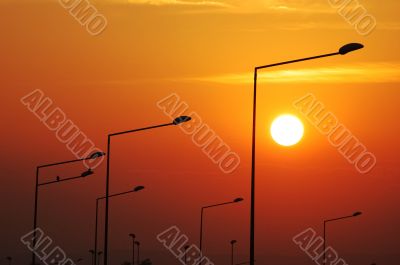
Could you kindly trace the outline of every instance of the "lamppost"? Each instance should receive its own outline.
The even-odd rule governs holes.
[[[94,251],[97,252],[97,245],[98,231],[97,226],[98,228],[98,209],[100,200],[102,200],[106,198],[106,196],[104,196],[96,199],[95,221],[95,228],[94,247]],[[127,191],[114,194],[107,196],[110,198],[128,194],[131,193],[140,191],[144,189],[144,186],[136,186],[135,188]],[[97,259],[95,256],[94,264],[97,264],[96,259]]]
[[[243,201],[243,198],[237,198],[232,201],[216,204],[202,207],[201,210],[200,227],[200,240],[199,247],[201,255],[202,255],[202,250],[203,232],[203,213],[205,209],[210,208],[226,205],[236,203]]]
[[[187,265],[187,251],[189,247],[190,246],[186,245],[184,247],[185,252],[184,253],[184,264]]]
[[[37,166],[36,171],[35,193],[34,205],[33,236],[33,247],[37,246],[36,245],[36,234],[37,222],[38,200],[38,189],[41,184],[39,184],[39,173],[40,169],[66,164],[78,162],[88,160],[95,159],[99,157],[101,157],[105,155],[105,153],[101,152],[96,152],[85,158],[72,160],[65,161],[48,164],[42,165]],[[90,175],[91,170],[89,169],[85,174],[85,172],[80,176],[84,177]],[[32,252],[32,265],[35,265],[35,254],[36,253]],[[57,177],[57,180],[59,180],[59,177]],[[51,183],[47,183],[49,184],[53,183],[52,181]],[[73,179],[75,178],[71,178],[69,179]]]
[[[100,259],[101,261],[100,257],[103,253],[104,252],[100,251],[98,253],[97,265],[100,265]]]
[[[90,248],[89,253],[91,253],[91,264],[93,265],[97,265],[94,263],[95,259],[95,255],[96,257],[95,253],[96,253],[92,248],[91,250]]]
[[[140,265],[140,243],[141,242],[137,241],[135,243],[137,246],[137,265]]]
[[[362,214],[362,212],[358,211],[356,213],[355,211],[352,215],[336,218],[332,219],[324,220],[323,233],[323,264],[326,264],[326,224],[329,222],[331,222],[344,219],[356,217]]]
[[[6,258],[8,261],[8,265],[11,265],[12,263],[12,257],[11,256],[7,256]]]
[[[234,265],[234,246],[237,242],[237,240],[232,240],[230,241],[231,247],[231,265]]]
[[[252,135],[252,154],[251,177],[251,191],[250,214],[250,265],[254,265],[254,261],[255,237],[255,159],[256,127],[256,119],[257,87],[257,79],[258,71],[262,69],[273,67],[305,61],[327,57],[339,55],[344,55],[353,51],[360,49],[364,47],[362,44],[356,43],[351,43],[345,45],[340,48],[338,52],[330,53],[311,57],[300,59],[283,62],[272,64],[255,67],[254,72],[253,104]]]
[[[129,234],[129,235],[132,239],[132,265],[136,264],[135,263],[135,238],[136,238],[135,234],[131,234],[133,233]]]
[[[112,137],[127,134],[143,131],[164,127],[178,125],[191,120],[191,117],[185,116],[180,116],[169,123],[158,125],[137,129],[114,133],[108,135],[107,146],[107,159],[106,182],[106,189],[105,218],[105,222],[104,227],[105,231],[104,236],[104,265],[108,265],[108,223],[109,215],[108,217],[109,209],[109,199],[108,201],[109,193],[109,189],[110,167],[110,157],[111,139]]]

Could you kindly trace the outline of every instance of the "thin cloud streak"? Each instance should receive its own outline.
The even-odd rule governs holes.
[[[259,82],[262,83],[383,83],[400,82],[400,64],[391,64],[383,63],[381,64],[370,64],[340,67],[318,68],[306,69],[265,71],[259,73]],[[196,81],[216,83],[236,85],[249,84],[253,83],[253,73],[251,72],[246,73],[228,74],[204,77],[188,78],[184,80],[189,81]]]

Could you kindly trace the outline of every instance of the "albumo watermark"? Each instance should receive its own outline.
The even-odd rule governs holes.
[[[377,23],[375,17],[368,13],[365,7],[360,4],[358,0],[327,0],[333,8],[337,9],[338,14],[342,16],[350,25],[352,25],[359,34],[364,36],[370,34],[375,28]]]
[[[38,259],[46,265],[75,265],[74,261],[67,257],[66,253],[60,247],[53,244],[53,240],[43,232],[40,228],[36,228],[36,229],[22,236],[20,240],[27,248],[35,254]],[[34,239],[36,236],[36,245],[34,245]]]
[[[293,242],[300,247],[300,249],[306,253],[317,265],[348,265],[344,259],[340,258],[337,252],[329,245],[324,251],[323,246],[324,240],[321,236],[316,236],[317,234],[312,228],[308,228],[302,232],[292,238]],[[325,261],[324,258],[324,253],[325,251]]]
[[[164,247],[168,249],[183,265],[214,265],[214,263],[210,261],[210,259],[202,255],[199,248],[194,244],[188,245],[189,237],[183,234],[177,226],[173,226],[163,231],[157,235],[157,240],[164,245]]]
[[[68,148],[75,157],[79,159],[88,157],[91,153],[102,152],[71,120],[67,118],[67,116],[60,108],[56,106],[50,98],[45,96],[43,91],[36,89],[20,99],[21,103],[29,109],[47,128],[55,133],[56,138]],[[104,157],[100,157],[97,159],[93,159],[83,160],[84,165],[89,169],[93,169],[102,163]]]
[[[185,123],[180,126],[184,133],[191,136],[192,142],[202,150],[210,159],[213,163],[217,164],[222,172],[227,173],[231,173],[239,167],[240,163],[240,158],[238,154],[232,151],[230,147],[206,124],[205,124],[197,113],[189,110],[189,106],[186,102],[182,101],[177,94],[173,93],[157,102],[157,106],[170,118],[173,119],[178,116],[185,115],[190,116],[193,120],[189,123]]]
[[[327,111],[323,103],[317,100],[313,94],[308,94],[293,103],[293,106],[303,114],[315,127],[319,132],[327,137],[330,144],[334,147],[346,158],[349,163],[353,164],[357,171],[362,174],[366,174],[372,170],[376,164],[376,159],[375,155],[368,151],[365,145],[364,145],[344,126],[332,112]]]
[[[87,0],[58,0],[62,7],[68,11],[76,20],[80,24],[85,27],[88,33],[95,36],[98,35],[104,31],[107,25],[107,20],[104,15],[100,14],[96,8]]]

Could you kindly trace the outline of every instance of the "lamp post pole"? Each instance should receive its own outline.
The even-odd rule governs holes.
[[[226,205],[236,203],[243,201],[243,198],[237,198],[232,201],[216,204],[202,207],[201,210],[200,227],[200,240],[199,245],[200,253],[202,256],[202,251],[203,233],[203,213],[205,209],[210,208]]]
[[[362,212],[358,211],[359,212],[355,212],[351,215],[337,218],[332,219],[324,220],[323,233],[323,264],[326,264],[326,224],[329,222],[337,221],[339,220],[351,218],[356,217],[362,214]]]
[[[344,55],[350,52],[360,49],[364,47],[362,44],[354,43],[350,43],[340,48],[338,52],[330,53],[311,57],[300,59],[266,65],[255,67],[254,72],[253,102],[252,127],[252,152],[251,175],[251,187],[250,210],[250,265],[254,265],[255,253],[255,207],[255,176],[256,144],[256,125],[257,87],[257,83],[258,71],[262,69],[284,65],[289,64],[332,56],[340,55]]]
[[[105,207],[105,214],[104,231],[105,229],[104,238],[104,265],[108,265],[108,235],[109,213],[109,199],[108,201],[109,193],[109,189],[110,167],[110,158],[111,138],[115,136],[119,136],[120,135],[133,133],[164,127],[178,125],[182,123],[187,122],[191,120],[191,118],[187,116],[180,116],[169,123],[153,126],[137,129],[131,130],[115,133],[109,134],[107,140],[107,158],[106,181],[105,188],[106,186],[105,199],[106,200]]]
[[[38,201],[38,189],[41,184],[39,182],[39,173],[40,169],[45,168],[61,165],[79,162],[82,161],[94,159],[101,157],[105,155],[105,153],[101,152],[96,152],[85,158],[72,160],[65,161],[48,164],[42,165],[37,166],[36,170],[35,189],[34,207],[33,228],[33,247],[37,246],[36,245],[36,237],[37,221]],[[32,265],[36,265],[35,262],[35,254],[36,253],[32,252]]]

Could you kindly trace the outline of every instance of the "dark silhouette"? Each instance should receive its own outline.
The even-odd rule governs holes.
[[[348,216],[341,217],[332,219],[324,220],[323,233],[323,264],[326,264],[326,229],[326,224],[329,222],[331,222],[344,219],[356,217],[362,214],[362,212],[358,211],[356,213],[355,211],[352,215]]]
[[[98,211],[99,201],[105,199],[106,197],[104,196],[96,199],[95,221],[95,226],[94,245],[94,251],[97,252],[97,246],[98,228]],[[140,191],[144,189],[146,187],[142,186],[136,186],[131,190],[124,192],[113,194],[107,197],[109,197],[109,198],[124,195],[131,193]],[[94,263],[95,265],[99,262],[96,262],[97,258],[95,256]],[[134,265],[134,263],[132,264]]]
[[[200,228],[200,238],[199,247],[201,255],[203,255],[202,250],[203,232],[203,215],[204,209],[216,207],[225,205],[230,204],[237,203],[243,201],[243,198],[236,198],[232,201],[227,202],[211,205],[205,206],[201,208]]]
[[[316,59],[333,56],[340,55],[344,55],[350,52],[360,49],[364,47],[362,44],[356,43],[351,43],[345,45],[340,48],[338,52],[331,53],[300,59],[277,63],[255,67],[254,72],[253,102],[252,125],[252,151],[251,174],[251,186],[250,219],[250,265],[254,265],[254,261],[255,257],[254,253],[255,247],[255,160],[256,128],[257,92],[257,78],[258,70],[283,65]]]
[[[100,152],[96,152],[85,158],[72,160],[59,162],[54,163],[50,164],[41,165],[37,166],[36,171],[35,193],[34,206],[34,213],[33,228],[34,232],[33,237],[33,248],[36,244],[36,235],[37,221],[38,199],[38,190],[39,186],[44,185],[50,184],[55,182],[66,181],[75,179],[80,177],[75,177],[61,180],[58,178],[54,181],[39,184],[39,173],[40,169],[66,164],[78,162],[91,159],[95,159],[97,158],[105,155],[105,153]],[[32,252],[32,258],[31,262],[32,264],[36,264],[35,259],[36,256],[34,252]]]
[[[150,259],[146,259],[144,260],[139,264],[142,265],[152,265],[152,263]]]
[[[184,264],[186,265],[187,263],[187,251],[189,247],[190,246],[186,245],[184,247],[185,252],[184,253]]]
[[[91,264],[94,265],[95,265],[94,260],[95,262],[95,252],[92,248],[91,250],[90,248],[89,253],[91,253]]]
[[[107,141],[107,152],[106,177],[106,191],[105,198],[106,196],[105,211],[105,218],[104,227],[105,231],[104,236],[104,265],[108,265],[108,239],[109,209],[109,203],[108,199],[109,195],[109,189],[110,167],[110,155],[111,138],[114,136],[133,133],[143,131],[164,127],[178,125],[182,123],[190,121],[192,117],[186,116],[180,116],[169,123],[158,125],[137,129],[108,134]]]
[[[237,242],[237,240],[232,240],[230,241],[231,247],[231,265],[234,265],[234,246]]]
[[[135,243],[137,246],[137,264],[140,264],[140,243],[141,242],[137,241]]]
[[[7,256],[6,258],[8,261],[8,265],[11,265],[12,263],[12,257],[11,256]]]
[[[136,238],[135,234],[131,234],[133,233],[129,234],[129,237],[133,238],[132,239],[132,265],[134,265],[135,261],[135,238]]]

